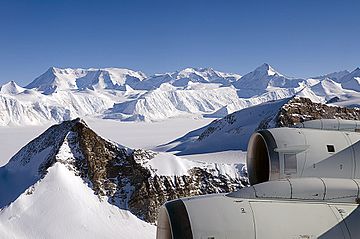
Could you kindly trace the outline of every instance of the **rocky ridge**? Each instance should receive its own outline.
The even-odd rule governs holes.
[[[148,166],[148,162],[155,157],[157,153],[140,149],[133,150],[106,140],[102,138],[89,128],[84,121],[77,119],[71,121],[67,121],[51,127],[23,148],[11,159],[7,165],[0,169],[0,174],[16,176],[24,172],[31,175],[32,181],[22,184],[18,191],[8,197],[7,201],[0,202],[0,207],[8,205],[25,190],[29,193],[33,193],[31,185],[45,177],[49,169],[56,163],[61,163],[83,179],[84,183],[88,185],[101,200],[106,200],[119,208],[128,210],[138,217],[148,222],[155,223],[158,209],[165,201],[181,197],[212,193],[221,193],[233,191],[248,184],[246,177],[232,177],[215,169],[219,166],[209,167],[196,166],[189,169],[187,174],[170,176],[158,174],[155,169]],[[0,193],[6,193],[7,188],[3,188]]]
[[[294,97],[285,104],[281,108],[277,116],[276,123],[276,127],[290,127],[295,125],[298,123],[310,120],[321,119],[332,119],[355,120],[360,120],[360,108],[350,108],[335,106],[312,102],[310,99],[298,97]]]

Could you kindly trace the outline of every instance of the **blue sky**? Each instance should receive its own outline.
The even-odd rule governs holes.
[[[52,66],[63,67],[124,67],[142,71],[149,75],[158,72],[172,71],[190,66],[199,67],[211,67],[219,70],[244,74],[261,64],[267,62],[284,74],[297,77],[313,76],[344,69],[352,70],[360,65],[360,1],[305,0],[261,1],[254,0],[190,1],[123,0],[115,1],[78,1],[32,0],[17,1],[0,0],[0,84],[14,79],[21,85],[25,85]]]

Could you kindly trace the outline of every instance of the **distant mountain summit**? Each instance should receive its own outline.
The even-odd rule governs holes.
[[[121,68],[85,69],[75,69],[67,68],[63,69],[52,67],[50,67],[46,72],[25,87],[31,89],[35,89],[48,95],[53,93],[58,90],[62,90],[103,89],[125,90],[125,85],[133,86],[147,77],[143,73]]]
[[[12,81],[9,82],[1,86],[0,87],[0,93],[2,94],[15,95],[20,93],[24,91],[25,89],[16,84],[16,82]]]
[[[268,64],[264,63],[264,64],[260,66],[253,71],[245,75],[235,82],[233,83],[234,87],[240,90],[246,90],[251,91],[250,95],[255,94],[264,93],[268,89],[272,87],[285,88],[296,88],[300,86],[299,83],[306,81],[303,79],[298,79],[288,78],[278,72]]]
[[[360,69],[359,67],[355,69],[355,70],[348,74],[344,76],[340,79],[341,85],[342,83],[343,88],[352,90],[360,92]]]
[[[273,67],[266,63],[263,64],[255,69],[254,72],[259,72],[261,74],[265,74],[269,76],[277,75],[278,76],[282,76],[282,74],[281,74],[274,69]]]
[[[214,83],[219,84],[222,86],[229,86],[233,82],[240,78],[241,76],[237,74],[226,73],[213,70],[212,68],[185,68],[185,69],[171,73],[159,74],[150,77],[144,81],[138,84],[135,88],[138,89],[149,90],[159,88],[163,84],[167,83],[175,87],[187,87],[191,86],[191,83]]]

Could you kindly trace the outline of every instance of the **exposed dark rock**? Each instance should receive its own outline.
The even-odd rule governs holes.
[[[79,144],[85,160],[77,162],[77,168],[83,177],[87,174],[87,178],[91,183],[95,193],[101,196],[108,196],[110,202],[121,208],[129,209],[133,213],[143,220],[154,223],[157,216],[159,207],[164,204],[167,200],[183,197],[211,193],[234,191],[248,182],[237,179],[232,179],[224,175],[215,176],[203,169],[199,168],[193,168],[190,173],[190,176],[172,176],[152,175],[149,169],[141,166],[146,162],[155,156],[156,154],[150,151],[140,150],[134,150],[128,154],[125,149],[116,147],[115,145],[103,139],[84,124],[78,123],[72,128],[78,135]]]
[[[321,119],[333,119],[356,120],[360,120],[360,110],[355,108],[352,109],[343,107],[334,106],[330,106],[325,104],[317,103],[312,102],[310,99],[304,98],[297,97],[293,98],[286,104],[281,108],[279,113],[278,113],[276,122],[278,127],[289,127],[293,126],[298,123],[310,120]]]
[[[172,177],[166,176],[160,176],[156,175],[143,180],[141,184],[137,184],[133,193],[129,201],[129,209],[136,215],[142,215],[142,219],[143,219],[149,222],[155,222],[159,207],[164,204],[168,200],[175,199],[181,197],[186,197],[214,193],[222,193],[235,191],[247,184],[247,181],[242,181],[238,179],[232,179],[224,175],[215,176],[203,169],[199,168],[194,168],[190,170],[190,175],[176,176]]]
[[[212,124],[216,126],[211,126],[207,127],[205,131],[196,139],[199,141],[200,141],[212,134],[214,132],[220,129],[225,125],[231,125],[235,123],[236,122],[236,118],[234,114],[230,114],[219,120],[215,120]]]
[[[336,96],[337,97],[334,97],[328,100],[326,103],[327,104],[335,103],[339,101],[340,99],[340,98]]]

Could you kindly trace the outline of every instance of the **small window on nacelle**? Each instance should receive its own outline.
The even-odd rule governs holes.
[[[335,152],[335,148],[334,145],[327,145],[327,150],[330,154],[331,153]]]
[[[287,175],[296,174],[297,172],[297,159],[296,154],[289,153],[285,153],[287,154],[284,154],[284,173]]]

